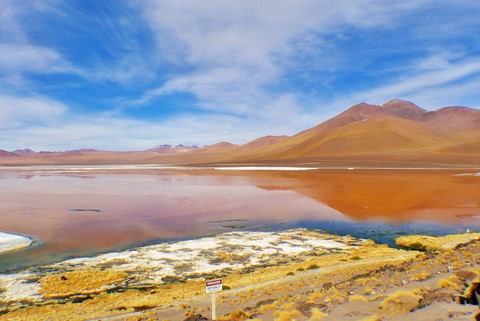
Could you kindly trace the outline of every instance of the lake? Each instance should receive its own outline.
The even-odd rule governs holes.
[[[382,170],[378,169],[344,170],[325,169],[298,171],[239,171],[223,171],[211,169],[175,169],[156,166],[85,167],[48,167],[0,168],[0,231],[31,236],[36,242],[34,247],[0,256],[0,271],[7,271],[29,266],[54,262],[73,257],[86,256],[160,242],[189,239],[235,230],[280,230],[300,227],[321,229],[327,232],[371,238],[392,245],[396,236],[409,233],[440,234],[463,232],[466,228],[477,230],[480,226],[480,174],[471,170]]]

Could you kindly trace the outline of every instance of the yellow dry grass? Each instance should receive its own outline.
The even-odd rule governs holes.
[[[358,301],[364,302],[368,302],[368,299],[363,296],[359,295],[361,296],[354,295],[349,297],[349,301],[353,302]]]
[[[250,273],[235,272],[223,278],[224,283],[229,285],[233,292],[240,287],[245,294],[255,287],[255,293],[262,291],[270,292],[274,284],[276,293],[288,293],[300,287],[302,282],[291,282],[285,278],[286,272],[305,269],[288,278],[308,282],[315,282],[320,287],[327,278],[339,276],[347,278],[353,275],[380,268],[388,264],[410,260],[418,256],[418,252],[412,252],[394,249],[383,246],[370,246],[355,249],[349,253],[338,253],[316,257],[305,257],[303,261],[294,261],[287,264],[264,268],[259,268]],[[79,303],[54,304],[43,306],[38,306],[10,312],[6,315],[0,316],[0,320],[27,320],[32,321],[50,319],[63,319],[73,321],[96,317],[100,315],[112,315],[135,311],[137,308],[145,309],[174,304],[193,297],[204,295],[204,283],[202,279],[172,284],[161,284],[155,287],[148,292],[135,290],[111,293],[101,292],[90,299]],[[104,287],[124,280],[128,276],[122,272],[84,270],[75,272],[46,276],[41,282],[44,295],[58,296],[74,292],[79,293],[95,292]],[[338,299],[342,294],[333,288],[325,293],[331,301]],[[261,306],[259,311],[277,310],[280,305],[276,302],[270,306]],[[278,312],[277,318],[281,320],[290,317],[295,319],[294,312],[288,310],[289,315]],[[363,256],[362,260],[351,261],[346,260],[353,255]],[[318,265],[318,269],[306,270],[310,265]],[[64,283],[69,281],[73,283],[68,286]],[[62,282],[61,275],[67,279]]]
[[[466,233],[464,234],[458,234],[450,235],[439,237],[418,235],[402,236],[396,239],[396,244],[403,247],[414,249],[439,251],[452,250],[456,248],[460,245],[466,244],[480,239],[480,233]]]
[[[404,314],[410,312],[416,308],[422,298],[414,292],[410,291],[400,291],[392,294],[382,301],[380,308],[387,314]]]
[[[295,310],[287,311],[277,311],[274,313],[275,319],[275,321],[290,321],[295,320],[296,317],[300,317],[302,315],[300,311],[293,309]]]
[[[48,275],[39,280],[41,288],[40,293],[44,295],[45,298],[60,297],[75,294],[85,294],[98,292],[110,285],[122,282],[128,277],[128,273],[113,270],[103,271],[89,269],[63,273]]]
[[[324,318],[329,315],[322,312],[317,308],[312,308],[311,310],[311,314],[312,314],[309,320],[310,321],[316,321],[320,320]]]
[[[459,290],[463,285],[462,281],[457,277],[457,276],[453,275],[446,278],[440,279],[438,282],[438,287],[441,288],[452,288],[456,290]]]

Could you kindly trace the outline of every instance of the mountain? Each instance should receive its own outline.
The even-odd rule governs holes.
[[[241,146],[241,151],[248,152],[249,152],[262,148],[278,143],[284,140],[289,138],[289,136],[265,136],[251,141]]]
[[[0,157],[14,157],[18,155],[16,154],[15,153],[4,150],[1,150],[0,148]]]
[[[456,137],[472,137],[478,134],[480,129],[480,110],[470,109],[472,108],[453,106],[455,107],[449,107],[443,108],[437,111],[427,113],[424,118],[423,121],[430,127],[449,134]]]
[[[201,153],[222,153],[233,149],[238,146],[238,145],[223,141],[212,145],[206,146],[199,149],[200,154]]]
[[[158,145],[152,149],[147,150],[162,153],[166,153],[185,152],[190,151],[198,148],[198,146],[187,146],[180,144],[175,146],[166,144],[162,145]]]
[[[408,101],[395,99],[379,105],[374,105],[363,102],[353,106],[336,116],[314,127],[292,136],[265,136],[241,145],[224,142],[202,147],[177,145],[160,145],[150,150],[133,152],[106,152],[90,150],[82,150],[75,153],[36,153],[28,158],[20,152],[17,156],[25,163],[52,164],[64,163],[73,164],[145,163],[210,165],[215,164],[314,164],[326,166],[421,166],[480,165],[480,110],[464,107],[452,106],[433,111],[428,111]],[[16,162],[7,160],[2,156],[2,163]],[[9,151],[2,154],[8,156]]]
[[[391,115],[406,119],[408,119],[416,121],[420,121],[424,118],[427,111],[410,102],[398,99],[390,100],[390,101],[380,105],[382,109]]]
[[[410,102],[399,100],[393,100],[379,106],[362,103],[353,106],[344,112],[314,127],[268,147],[251,156],[249,160],[260,161],[290,161],[295,160],[320,162],[335,158],[347,162],[354,160],[369,159],[374,161],[391,160],[396,158],[403,161],[441,162],[445,158],[450,162],[462,159],[462,155],[457,153],[480,154],[479,144],[480,130],[480,110],[463,107],[447,107],[436,111],[428,112]],[[247,161],[250,157],[246,156],[237,160]]]
[[[18,155],[34,154],[35,152],[32,150],[28,148],[24,148],[26,149],[18,149],[12,152]]]

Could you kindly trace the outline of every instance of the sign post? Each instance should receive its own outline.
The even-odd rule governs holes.
[[[206,292],[208,293],[212,293],[212,320],[216,320],[216,292],[222,291],[222,280],[220,279],[215,279],[217,280],[206,281]]]

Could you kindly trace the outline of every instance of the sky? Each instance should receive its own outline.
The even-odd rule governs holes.
[[[480,108],[480,2],[475,0],[355,0],[189,0],[64,0],[0,0],[0,149],[11,150],[29,148],[36,150],[62,151],[89,148],[118,151],[147,149],[161,144],[208,145],[223,141],[241,144],[265,135],[292,135],[316,125],[361,102],[379,104],[395,98],[409,100],[428,111],[453,105]]]

